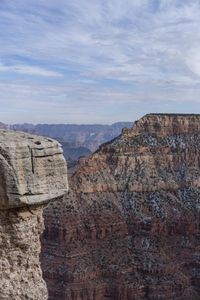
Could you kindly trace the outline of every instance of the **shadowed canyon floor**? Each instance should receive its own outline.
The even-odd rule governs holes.
[[[70,192],[64,200],[50,204],[44,213],[45,221],[45,231],[43,235],[41,259],[44,277],[47,283],[50,300],[139,300],[144,299],[191,300],[200,299],[200,237],[199,233],[200,187],[200,115],[161,115],[153,114],[144,116],[130,129],[124,129],[121,135],[112,141],[103,145],[92,155],[83,162],[70,180]]]

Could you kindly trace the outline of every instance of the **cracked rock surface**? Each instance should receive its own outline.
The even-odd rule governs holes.
[[[45,282],[42,277],[39,258],[41,248],[40,243],[40,236],[44,228],[42,215],[45,204],[52,200],[60,198],[65,194],[68,189],[67,174],[67,169],[60,145],[56,141],[23,133],[3,130],[0,130],[0,300],[44,300],[48,299],[48,294]]]

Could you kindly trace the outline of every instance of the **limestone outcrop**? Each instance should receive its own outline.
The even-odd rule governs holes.
[[[46,285],[42,277],[39,258],[41,248],[40,243],[40,236],[44,228],[42,215],[45,204],[52,200],[61,199],[68,189],[67,174],[67,169],[60,145],[54,140],[23,133],[3,130],[0,130],[0,300],[43,300],[48,299],[48,295]]]
[[[124,129],[121,135],[112,141],[101,146],[98,151],[85,160],[70,180],[70,192],[64,201],[52,203],[45,211],[45,229],[42,242],[42,255],[41,259],[45,279],[48,286],[50,300],[102,300],[106,299],[121,300],[161,299],[170,300],[191,300],[200,299],[200,231],[199,227],[200,203],[200,115],[169,115],[154,114],[144,116],[130,129]]]

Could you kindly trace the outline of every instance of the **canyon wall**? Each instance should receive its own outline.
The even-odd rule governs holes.
[[[49,201],[61,199],[68,189],[67,174],[67,169],[60,145],[56,141],[27,134],[8,131],[4,130],[0,130],[0,300],[44,300],[48,299],[48,294],[46,284],[43,279],[40,264],[39,257],[41,248],[40,243],[40,236],[44,228],[42,212],[44,207]]]
[[[45,229],[42,242],[42,254],[41,259],[44,275],[49,291],[49,300],[102,300],[106,299],[121,300],[159,299],[172,300],[190,300],[200,299],[200,232],[199,228],[200,196],[200,115],[163,115],[151,114],[143,117],[130,129],[124,129],[121,135],[112,141],[102,145],[93,155],[83,161],[80,167],[70,179],[70,193],[64,200],[52,203],[45,211]]]

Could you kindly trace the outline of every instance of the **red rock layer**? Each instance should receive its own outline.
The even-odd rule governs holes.
[[[71,191],[67,198],[63,201],[51,204],[45,212],[45,225],[46,229],[43,237],[41,258],[44,277],[49,287],[49,300],[103,300],[107,299],[120,300],[160,299],[179,300],[200,299],[200,255],[199,222],[200,200],[200,115],[147,115],[137,122],[133,129],[125,129],[119,137],[109,143],[102,145],[99,150],[83,163],[72,177],[70,185]]]

